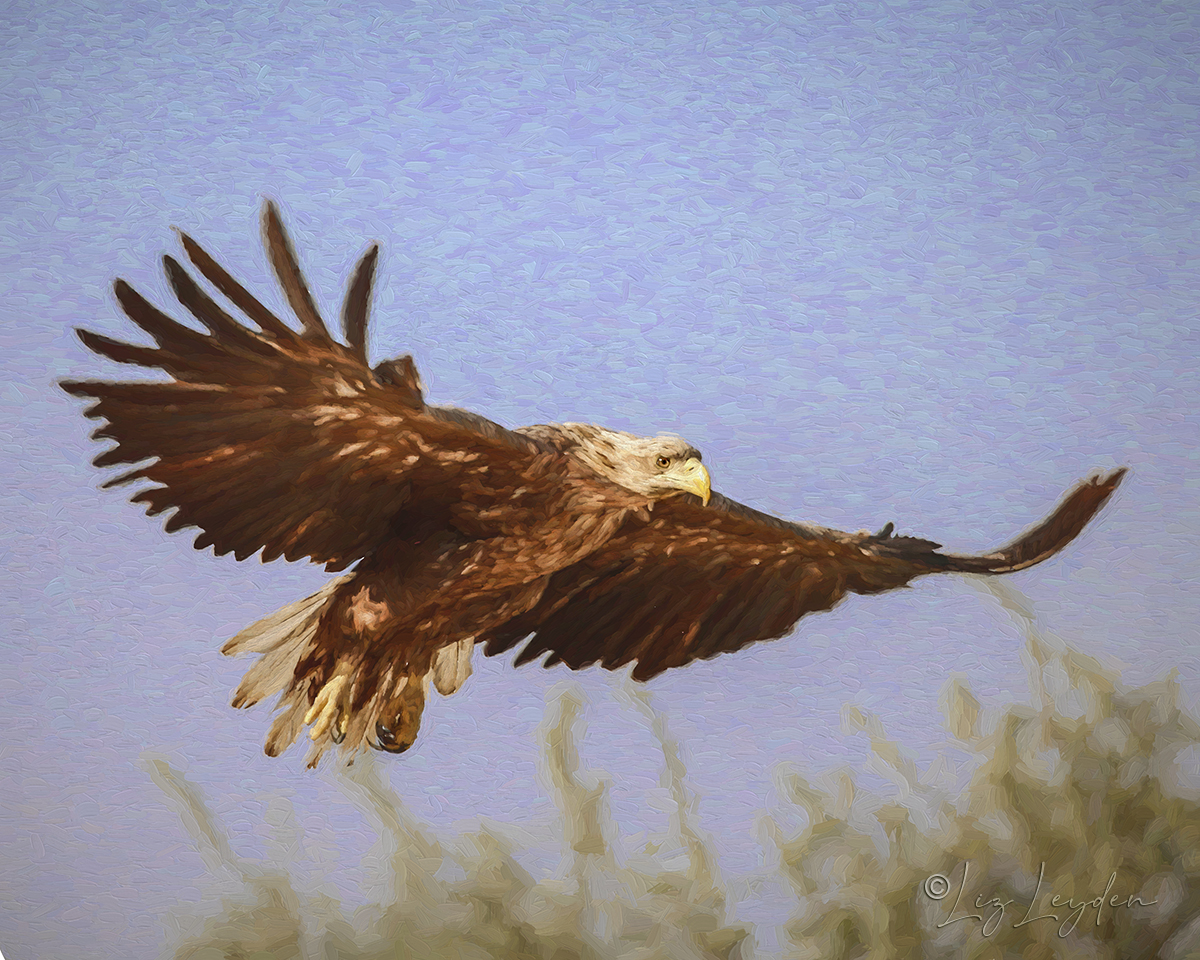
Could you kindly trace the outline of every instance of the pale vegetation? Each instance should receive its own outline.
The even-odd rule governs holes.
[[[861,792],[849,771],[823,775],[820,787],[791,769],[779,772],[786,800],[804,812],[807,823],[792,836],[766,817],[780,871],[798,901],[781,943],[784,957],[829,960],[1122,958],[1200,958],[1200,794],[1193,769],[1200,758],[1200,726],[1181,706],[1174,676],[1131,690],[1095,660],[1038,631],[1024,601],[1013,590],[982,580],[1023,628],[1033,702],[996,711],[991,723],[963,677],[952,678],[943,696],[948,755],[923,774],[887,736],[878,718],[849,706],[846,724],[871,738],[876,770],[891,779],[895,788],[887,799]],[[235,856],[198,792],[163,760],[147,761],[154,780],[176,801],[211,870],[234,874],[242,888],[218,916],[179,925],[176,960],[382,960],[386,958],[455,958],[748,960],[757,953],[750,925],[734,922],[715,866],[718,853],[699,831],[680,753],[644,691],[633,691],[630,702],[650,721],[663,753],[663,781],[674,801],[672,846],[686,850],[685,867],[670,869],[647,854],[627,855],[619,826],[607,816],[606,783],[581,772],[577,750],[582,702],[570,688],[551,702],[542,730],[543,767],[559,808],[565,863],[555,876],[537,879],[521,866],[511,842],[487,828],[451,843],[436,838],[410,815],[372,762],[357,764],[346,777],[346,789],[389,837],[391,896],[348,917],[332,896],[302,894],[286,868],[247,863]]]

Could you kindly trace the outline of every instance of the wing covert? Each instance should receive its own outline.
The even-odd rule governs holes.
[[[145,464],[107,482],[105,487],[144,479],[155,485],[133,497],[152,515],[175,509],[165,528],[200,527],[195,546],[244,559],[261,549],[264,559],[308,557],[338,570],[362,557],[390,535],[404,510],[428,514],[463,509],[464,490],[473,491],[466,500],[486,504],[489,493],[539,477],[562,476],[566,468],[533,441],[497,427],[480,433],[467,418],[449,419],[426,407],[411,357],[389,362],[373,371],[366,363],[366,317],[377,248],[370,248],[355,273],[342,315],[349,346],[335,341],[317,311],[274,205],[267,203],[263,223],[272,265],[304,330],[296,332],[255,299],[188,236],[182,235],[183,247],[198,271],[259,327],[256,331],[235,319],[201,289],[176,260],[164,258],[165,269],[178,300],[208,330],[205,334],[169,318],[122,280],[114,284],[117,298],[128,317],[154,340],[155,347],[135,346],[81,329],[79,336],[90,349],[114,361],[165,371],[173,379],[155,382],[68,381],[61,384],[68,393],[96,400],[85,414],[106,421],[92,436],[117,442],[94,460],[97,466]]]
[[[895,565],[871,556],[848,540],[800,537],[793,531],[729,513],[718,512],[678,499],[658,502],[648,525],[629,525],[581,563],[553,575],[539,606],[485,638],[488,656],[505,651],[533,633],[515,663],[522,664],[549,652],[546,666],[561,662],[575,670],[596,663],[613,670],[636,660],[632,678],[644,681],[671,667],[733,651],[754,642],[784,636],[804,614],[832,608],[857,583],[865,567],[878,566],[874,579],[895,579],[884,570]]]
[[[1122,469],[1078,484],[1048,518],[1004,547],[978,557],[941,554],[937,542],[893,534],[891,523],[875,534],[855,533],[784,521],[716,495],[708,508],[682,498],[657,503],[650,524],[627,527],[582,562],[553,575],[539,605],[481,640],[490,656],[529,640],[514,662],[519,665],[549,653],[546,666],[561,662],[576,670],[597,663],[612,670],[637,660],[631,676],[644,681],[669,668],[786,635],[804,615],[833,608],[847,593],[872,594],[903,586],[918,576],[939,572],[1004,573],[1028,567],[1055,554],[1075,538],[1117,487],[1126,471]]]

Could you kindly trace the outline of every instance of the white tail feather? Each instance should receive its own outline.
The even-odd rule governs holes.
[[[474,644],[474,637],[469,637],[443,647],[436,654],[431,672],[433,684],[439,693],[445,696],[455,693],[472,673],[471,660]]]
[[[444,696],[454,694],[470,675],[474,636],[447,645],[438,650],[427,673],[400,677],[392,684],[390,668],[374,696],[365,705],[349,712],[347,681],[352,685],[359,666],[342,665],[350,672],[333,677],[322,690],[311,693],[307,680],[296,687],[295,669],[314,641],[321,618],[339,589],[355,575],[349,573],[328,582],[320,590],[302,600],[290,604],[248,626],[224,644],[221,651],[227,655],[254,653],[262,656],[244,675],[232,701],[234,707],[248,707],[274,694],[282,693],[266,743],[266,753],[275,757],[293,743],[307,724],[313,723],[313,747],[308,766],[314,766],[325,751],[339,744],[352,761],[355,754],[374,742],[380,711],[389,706],[387,722],[394,742],[407,745],[415,741],[428,689],[431,684]]]
[[[248,707],[273,694],[287,689],[292,683],[295,669],[315,634],[322,613],[338,588],[348,581],[354,574],[347,574],[330,581],[309,597],[286,606],[242,630],[222,647],[223,654],[261,653],[263,657],[248,670],[234,696],[233,706]]]

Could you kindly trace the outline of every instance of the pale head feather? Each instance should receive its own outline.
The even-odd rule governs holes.
[[[679,472],[688,461],[702,459],[699,451],[683,437],[665,434],[654,437],[641,437],[630,433],[582,423],[560,423],[521,428],[518,432],[542,441],[576,458],[603,477],[629,490],[654,499],[677,495],[682,491]]]

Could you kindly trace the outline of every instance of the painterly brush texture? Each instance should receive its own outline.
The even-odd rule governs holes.
[[[269,856],[272,814],[287,798],[314,854],[294,875],[355,904],[367,858],[376,834],[336,790],[335,750],[303,777],[305,741],[275,760],[262,753],[275,695],[248,712],[228,708],[245,671],[263,654],[220,655],[221,641],[342,575],[305,562],[241,563],[190,548],[196,530],[167,534],[111,489],[88,463],[103,448],[58,380],[168,378],[99,359],[74,336],[76,326],[154,348],[112,296],[116,275],[164,312],[202,333],[161,273],[165,251],[240,324],[259,327],[198,272],[169,229],[178,224],[278,317],[300,330],[256,237],[263,196],[278,200],[316,306],[339,341],[342,299],[368,241],[379,243],[369,321],[370,364],[411,352],[433,402],[477,411],[506,426],[581,420],[642,434],[668,429],[698,447],[718,489],[778,517],[926,536],[958,554],[1005,542],[1090,471],[1132,468],[1102,514],[1060,555],[1002,581],[1028,591],[1058,631],[1137,688],[1178,668],[1181,703],[1199,702],[1200,304],[1200,4],[1183,0],[842,0],[599,0],[365,0],[355,4],[8,0],[1,23],[0,146],[0,623],[0,950],[8,960],[162,957],[161,917],[199,900],[203,864],[137,758],[155,750],[205,793],[237,854]],[[982,703],[1023,702],[1021,639],[962,576],[945,576],[807,616],[792,637],[664,672],[645,685],[688,750],[690,782],[736,917],[765,926],[762,957],[793,902],[758,840],[764,806],[794,836],[797,812],[777,809],[775,765],[793,761],[808,775],[846,765],[872,787],[867,739],[837,733],[846,702],[870,711],[922,762],[939,752],[938,695],[949,674],[964,674]],[[540,826],[554,805],[536,779],[536,729],[547,689],[570,678],[588,697],[587,767],[611,771],[610,816],[626,838],[662,830],[667,814],[653,741],[611,693],[619,673],[511,668],[523,645],[493,659],[452,648],[433,676],[417,743],[380,773],[438,838],[478,819]],[[519,861],[537,877],[546,853],[537,846]]]
[[[547,655],[546,665],[632,667],[635,680],[789,633],[803,615],[830,609],[849,593],[879,594],[931,573],[1001,574],[1025,569],[1055,554],[1076,537],[1121,481],[1124,469],[1079,484],[1047,519],[1006,546],[976,557],[941,553],[933,541],[894,534],[891,522],[873,535],[780,520],[717,494],[696,450],[679,438],[642,438],[585,424],[550,424],[510,431],[471,412],[428,406],[411,356],[369,366],[365,330],[378,248],[372,246],[356,268],[342,310],[345,344],[335,340],[320,316],[274,204],[265,205],[262,228],[272,268],[302,329],[295,331],[262,305],[187,235],[181,241],[195,267],[260,329],[243,326],[197,286],[174,258],[163,259],[175,295],[208,332],[202,334],[165,316],[123,281],[116,281],[116,296],[132,321],[155,340],[156,348],[133,346],[84,330],[79,335],[90,348],[113,361],[166,371],[170,383],[64,382],[67,392],[96,400],[87,415],[108,421],[94,436],[117,444],[94,460],[99,467],[153,460],[108,482],[112,485],[147,479],[157,484],[133,497],[155,515],[174,508],[165,529],[201,528],[195,546],[246,557],[308,559],[351,572],[236,636],[224,651],[260,653],[233,702],[244,707],[279,692],[281,708],[265,747],[277,756],[311,723],[312,766],[332,744],[351,758],[367,746],[403,753],[416,739],[428,687],[453,694],[465,678],[474,643],[497,655],[528,639],[516,665]]]
[[[980,705],[962,677],[949,683],[944,700],[947,730],[973,758],[966,788],[920,773],[873,715],[854,707],[847,709],[848,725],[869,735],[878,766],[899,788],[899,802],[856,801],[849,773],[835,789],[817,789],[794,771],[783,779],[795,803],[807,811],[809,826],[793,837],[779,837],[781,868],[803,904],[787,927],[788,956],[808,960],[856,960],[905,956],[964,960],[1092,957],[1098,960],[1146,960],[1200,956],[1200,786],[1193,767],[1200,744],[1200,723],[1181,706],[1175,676],[1131,690],[1094,659],[1038,631],[1026,600],[1001,584],[989,583],[983,588],[997,596],[1026,632],[1025,658],[1033,701],[1005,709],[988,732],[981,729]]]
[[[667,864],[649,854],[627,857],[617,826],[607,813],[605,784],[581,772],[577,745],[583,704],[577,692],[568,689],[554,699],[541,730],[542,774],[558,805],[562,861],[555,875],[537,879],[519,863],[502,823],[461,838],[455,845],[437,839],[413,817],[382,779],[376,763],[359,764],[342,775],[345,789],[376,825],[388,871],[388,900],[347,912],[335,896],[299,890],[283,864],[252,864],[234,855],[200,794],[163,759],[147,759],[147,769],[180,812],[212,872],[234,880],[220,912],[200,922],[181,915],[171,922],[181,932],[173,953],[176,960],[231,960],[237,956],[290,960],[312,957],[435,960],[446,957],[604,960],[611,957],[718,960],[747,955],[749,927],[728,920],[726,898],[714,866],[715,855],[692,821],[683,765],[662,721],[641,691],[630,691],[631,702],[650,719],[664,755],[663,778],[676,809],[671,832],[662,842],[683,849],[683,862]]]
[[[949,755],[940,760],[941,775],[919,771],[873,715],[853,706],[846,711],[848,729],[869,735],[878,770],[894,781],[898,794],[888,800],[858,791],[850,774],[827,776],[829,788],[817,787],[795,770],[780,769],[781,793],[804,814],[808,825],[790,837],[766,815],[768,844],[777,854],[778,872],[795,897],[793,917],[784,927],[780,955],[798,960],[1098,958],[1108,960],[1192,957],[1200,947],[1200,791],[1178,775],[1179,758],[1200,748],[1200,725],[1180,707],[1172,678],[1132,690],[1086,655],[1036,631],[1021,596],[1001,588],[993,591],[1024,626],[1033,703],[1006,707],[985,732],[980,703],[960,676],[947,685],[943,712],[955,751],[968,754],[966,789],[956,786]],[[542,728],[543,775],[558,804],[562,861],[553,875],[537,878],[520,865],[502,824],[449,842],[436,839],[382,782],[375,763],[345,773],[344,787],[377,825],[390,872],[388,900],[350,912],[331,894],[301,890],[285,864],[249,863],[233,854],[199,794],[162,759],[150,762],[150,772],[179,808],[212,872],[235,879],[220,912],[203,920],[176,917],[175,960],[414,957],[709,960],[756,957],[759,937],[748,925],[730,921],[711,841],[696,831],[681,752],[643,691],[632,687],[627,700],[649,720],[663,753],[662,780],[671,797],[672,827],[657,846],[681,851],[682,863],[669,868],[650,853],[629,854],[628,840],[607,813],[607,783],[579,772],[579,694],[566,689],[551,704]]]

